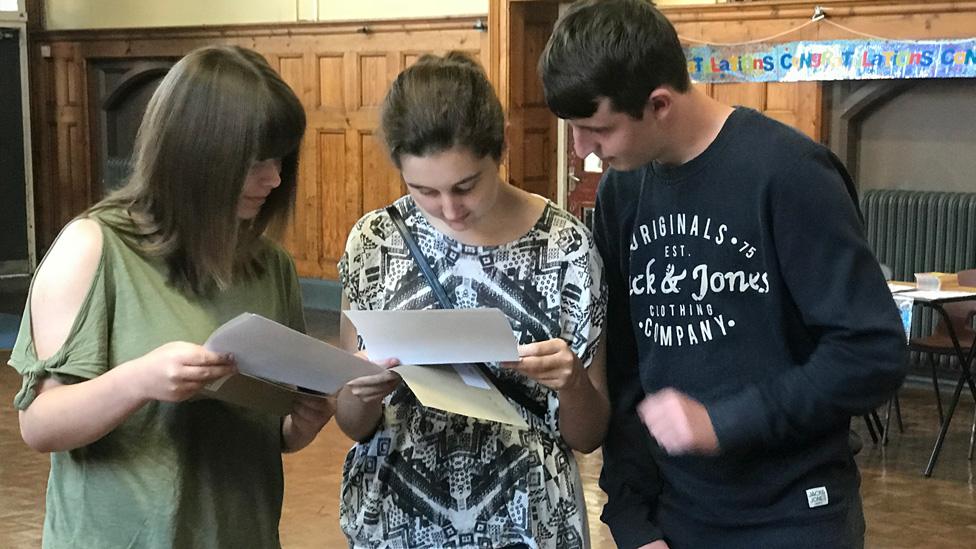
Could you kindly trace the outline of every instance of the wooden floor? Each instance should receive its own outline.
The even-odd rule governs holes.
[[[872,446],[862,420],[853,424],[865,441],[865,448],[858,456],[863,478],[862,491],[868,530],[867,543],[868,548],[976,548],[976,494],[974,490],[973,463],[967,460],[969,428],[973,418],[973,399],[964,396],[933,478],[926,479],[920,475],[935,437],[937,416],[931,389],[905,388],[901,400],[906,432],[894,433],[886,449]],[[331,422],[311,446],[299,453],[285,456],[285,501],[280,531],[284,548],[332,548],[345,546],[337,521],[338,491],[342,462],[350,443]],[[29,450],[20,439],[16,413],[10,404],[20,382],[18,375],[5,364],[10,353],[0,350],[0,526],[0,549],[26,549],[40,546],[48,457]],[[614,548],[609,532],[597,518],[604,499],[596,484],[601,460],[598,453],[580,457],[594,549]],[[324,339],[333,339],[335,315],[312,313],[310,317],[310,333]]]

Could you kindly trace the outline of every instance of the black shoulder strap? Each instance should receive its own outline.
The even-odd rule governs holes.
[[[386,210],[401,236],[432,290],[442,309],[453,309],[454,305],[429,264],[409,230],[395,205],[389,205]],[[521,384],[501,378],[494,373],[486,364],[478,364],[479,369],[506,397],[518,404],[526,410],[544,421],[547,413],[546,407],[528,395]]]
[[[395,205],[389,205],[386,210],[407,246],[417,265],[418,265],[437,299],[442,309],[453,309],[454,305],[447,295],[445,291],[409,230]]]

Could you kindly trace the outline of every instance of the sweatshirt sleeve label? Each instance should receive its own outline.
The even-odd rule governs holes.
[[[828,494],[825,486],[813,488],[806,490],[806,494],[809,508],[813,508],[825,506],[829,503]]]

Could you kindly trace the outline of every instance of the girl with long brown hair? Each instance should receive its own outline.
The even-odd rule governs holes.
[[[300,294],[292,259],[264,233],[285,221],[294,201],[300,142],[305,128],[305,112],[295,95],[258,53],[237,47],[206,47],[190,53],[172,68],[153,95],[138,132],[131,175],[126,185],[65,226],[36,274],[10,364],[24,377],[16,399],[23,439],[35,450],[52,453],[44,534],[44,547],[276,547],[283,488],[281,453],[307,446],[332,415],[334,407],[326,401],[299,399],[292,413],[282,418],[213,399],[199,398],[202,387],[236,372],[233,357],[211,352],[200,345],[217,326],[244,311],[261,314],[299,330],[305,329]]]

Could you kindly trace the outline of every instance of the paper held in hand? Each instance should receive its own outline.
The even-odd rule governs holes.
[[[465,363],[518,360],[516,342],[506,318],[498,309],[465,309],[459,310],[391,311],[345,311],[365,341],[372,359],[397,358],[404,364],[393,369],[401,376],[423,405],[438,409],[525,428],[526,422],[508,400],[473,365]],[[381,372],[383,367],[258,315],[245,313],[227,322],[213,333],[204,346],[212,351],[233,353],[240,373],[210,385],[205,393],[210,396],[280,415],[288,413],[295,396],[310,390],[333,395],[351,379]]]
[[[527,424],[510,402],[472,363],[512,361],[518,360],[517,344],[508,321],[500,309],[453,309],[386,311],[344,311],[365,342],[368,355],[373,359],[396,358],[403,364],[394,369],[404,380],[423,405],[446,411],[527,428]]]
[[[244,313],[230,320],[215,330],[204,344],[205,348],[215,352],[234,354],[240,374],[219,380],[209,385],[203,392],[208,396],[283,416],[290,412],[294,398],[300,394],[324,397],[335,393],[348,381],[355,378],[381,372],[383,368],[345,351],[256,314]]]

